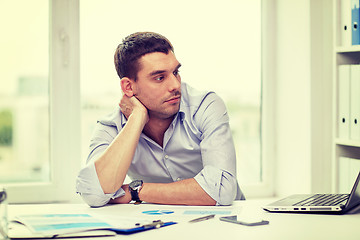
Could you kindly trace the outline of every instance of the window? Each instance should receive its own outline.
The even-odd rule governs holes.
[[[80,126],[79,118],[76,114],[80,106],[77,102],[79,91],[76,84],[79,80],[77,70],[79,65],[78,50],[78,2],[69,0],[33,0],[29,1],[21,0],[1,1],[0,7],[3,11],[0,17],[0,24],[2,31],[0,42],[1,53],[0,58],[2,70],[0,72],[1,85],[0,96],[0,182],[7,190],[10,202],[39,202],[70,199],[71,194],[75,195],[75,189],[68,186],[74,185],[75,173],[79,169],[76,165],[80,158],[76,150],[80,145],[79,134],[76,129]],[[71,45],[73,51],[68,51]]]
[[[82,106],[82,157],[85,162],[87,156],[89,140],[96,121],[101,116],[110,112],[119,101],[121,94],[118,77],[114,68],[113,55],[116,48],[123,38],[134,32],[141,31],[154,31],[166,36],[173,44],[177,58],[182,63],[181,74],[182,80],[196,88],[213,90],[225,100],[229,112],[235,145],[237,150],[238,168],[238,179],[241,185],[254,185],[263,183],[263,165],[261,139],[262,84],[261,77],[261,0],[190,1],[175,2],[164,0],[151,0],[127,1],[112,0],[105,3],[94,0],[81,0],[80,5],[81,92]]]
[[[238,176],[241,186],[248,197],[251,190],[269,180],[269,161],[264,158],[273,153],[263,145],[270,146],[264,135],[272,135],[267,129],[271,129],[271,117],[267,92],[270,84],[261,80],[264,70],[261,36],[261,17],[271,8],[261,11],[263,0],[186,1],[174,2],[162,0],[146,1],[109,0],[105,2],[90,0],[82,1],[79,8],[79,0],[15,0],[0,2],[0,8],[5,10],[0,17],[3,34],[0,40],[1,55],[0,122],[0,184],[7,188],[10,202],[44,202],[79,199],[75,193],[75,178],[82,160],[86,158],[90,136],[97,119],[112,110],[121,97],[119,80],[113,65],[113,56],[115,48],[124,37],[136,31],[156,31],[168,37],[174,45],[177,57],[183,66],[181,70],[182,80],[199,89],[210,89],[215,91],[225,100],[230,115],[238,159]]]
[[[0,166],[1,172],[0,183],[17,182],[25,182],[48,181],[50,176],[49,171],[49,117],[48,84],[48,44],[49,27],[48,16],[48,3],[43,1],[18,1],[1,2],[2,10],[6,9],[0,16],[0,24],[3,32],[0,42],[2,49],[0,58],[2,69],[0,76],[2,82],[0,92]],[[35,15],[27,9],[36,7],[38,13]]]

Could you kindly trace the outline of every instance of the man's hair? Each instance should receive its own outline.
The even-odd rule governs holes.
[[[159,34],[151,32],[138,32],[130,35],[125,38],[121,44],[119,44],[115,52],[114,59],[115,66],[117,73],[120,78],[127,77],[136,80],[139,69],[138,59],[144,55],[150,53],[157,52],[161,52],[167,54],[171,51],[174,52],[173,47],[169,40],[163,36]]]

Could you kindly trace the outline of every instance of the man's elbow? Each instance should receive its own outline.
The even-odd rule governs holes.
[[[82,194],[80,194],[85,203],[86,203],[91,207],[95,207],[93,208],[100,207],[101,207],[105,205],[109,202],[109,199],[104,199],[104,198],[97,195],[84,193]]]
[[[227,206],[232,205],[234,200],[235,200],[235,197],[232,197],[232,193],[231,195],[229,194],[222,196],[220,200],[217,204],[218,205],[223,206]]]
[[[225,206],[232,205],[237,195],[237,186],[236,179],[233,183],[233,181],[226,182],[228,183],[223,183],[221,188],[220,189],[220,196],[219,200],[217,204],[220,205]]]

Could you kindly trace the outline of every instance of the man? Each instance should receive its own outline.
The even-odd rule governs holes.
[[[90,206],[102,206],[108,203],[128,203],[133,200],[138,203],[142,201],[161,204],[202,205],[229,205],[235,199],[245,199],[238,187],[236,177],[236,157],[230,129],[228,115],[223,101],[213,92],[199,92],[182,82],[178,71],[181,65],[175,57],[173,47],[167,39],[159,34],[148,32],[140,32],[128,36],[117,48],[114,56],[115,66],[120,79],[123,96],[119,105],[111,115],[99,121],[91,141],[87,165],[80,171],[77,181],[77,191]],[[123,183],[127,174],[133,181],[128,185]]]

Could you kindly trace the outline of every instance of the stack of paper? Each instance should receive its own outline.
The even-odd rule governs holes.
[[[103,236],[113,236],[117,234],[129,234],[172,225],[177,223],[175,222],[164,222],[160,220],[148,220],[131,218],[127,218],[116,216],[106,216],[106,221],[88,214],[37,214],[33,215],[20,215],[15,218],[15,222],[12,222],[9,232],[10,239],[31,238],[55,238],[80,237]]]
[[[41,214],[39,215],[21,215],[16,217],[16,222],[10,223],[9,236],[11,239],[22,238],[42,238],[65,237],[77,237],[100,236],[113,236],[117,233],[107,230],[113,226],[88,214]]]

